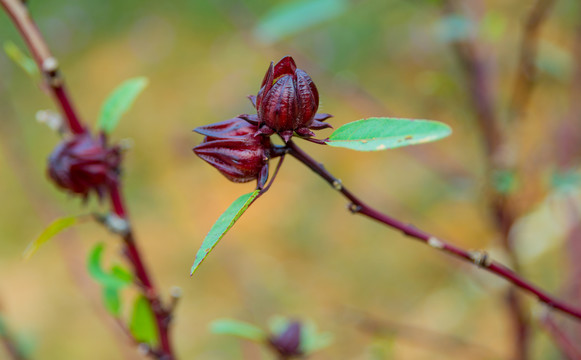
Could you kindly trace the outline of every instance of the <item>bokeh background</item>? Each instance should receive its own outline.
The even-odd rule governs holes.
[[[192,128],[253,111],[247,95],[256,93],[268,64],[288,54],[316,81],[321,97],[320,111],[332,113],[334,126],[373,115],[440,120],[453,127],[453,136],[436,143],[376,153],[363,153],[299,142],[305,149],[372,206],[466,248],[485,249],[500,261],[510,261],[500,244],[484,190],[488,182],[483,142],[470,100],[464,72],[454,52],[454,43],[468,39],[478,43],[488,63],[496,111],[504,117],[514,80],[524,19],[531,7],[531,1],[462,1],[458,15],[446,12],[442,1],[350,0],[316,0],[311,11],[297,11],[305,4],[294,0],[240,1],[30,0],[30,10],[60,63],[77,108],[87,122],[94,123],[103,100],[122,80],[146,75],[151,83],[115,131],[114,140],[131,139],[132,147],[126,158],[124,177],[130,213],[145,258],[165,298],[173,285],[183,289],[172,333],[181,359],[274,359],[256,345],[208,332],[208,323],[227,316],[265,327],[272,316],[281,315],[313,320],[322,331],[333,333],[334,345],[313,355],[311,359],[510,359],[515,343],[504,299],[507,283],[413,241],[392,230],[346,211],[346,201],[296,160],[288,158],[271,190],[251,207],[191,279],[188,273],[197,249],[216,218],[237,197],[252,190],[254,184],[232,184],[190,151],[202,138]],[[4,54],[0,54],[0,295],[2,315],[37,359],[103,359],[140,358],[102,309],[98,286],[85,274],[86,253],[99,240],[107,244],[106,262],[121,262],[117,240],[96,224],[85,223],[59,236],[27,261],[21,259],[22,250],[55,218],[68,214],[79,214],[102,208],[93,200],[86,206],[54,188],[45,177],[46,158],[60,138],[34,119],[38,110],[55,108],[48,97]],[[575,275],[572,231],[578,221],[579,185],[575,156],[564,165],[556,160],[566,143],[566,155],[580,151],[571,137],[579,129],[574,76],[579,60],[574,51],[581,22],[579,1],[563,0],[556,3],[538,36],[537,85],[510,150],[520,174],[509,186],[519,192],[519,218],[512,230],[522,275],[563,298]],[[540,326],[532,324],[531,359],[559,359],[561,354]],[[0,14],[0,40],[24,45],[5,14]],[[527,296],[525,306],[532,316],[541,309]],[[567,328],[572,322],[559,315],[556,319]],[[127,306],[135,294],[123,293]],[[579,305],[579,296],[569,299]]]

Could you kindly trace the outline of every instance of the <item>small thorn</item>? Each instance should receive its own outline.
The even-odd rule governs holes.
[[[352,213],[354,214],[360,212],[362,206],[352,203],[348,205],[348,210]]]
[[[286,144],[289,141],[293,135],[293,131],[292,130],[289,130],[285,131],[281,132],[283,133],[279,133],[279,134],[283,139]]]

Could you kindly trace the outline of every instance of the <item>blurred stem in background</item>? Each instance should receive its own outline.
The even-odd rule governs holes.
[[[3,310],[1,302],[0,304],[0,339],[4,348],[4,349],[7,354],[9,359],[14,360],[25,360],[29,359],[25,356],[25,354],[17,340],[8,328],[8,326],[5,321],[3,317]]]
[[[543,290],[533,285],[505,266],[489,258],[484,251],[468,251],[443,240],[410,224],[404,223],[374,209],[361,200],[343,185],[340,180],[327,171],[322,164],[318,162],[301,149],[291,140],[285,147],[288,153],[313,171],[327,182],[344,197],[350,201],[348,210],[355,214],[361,214],[377,221],[387,226],[400,231],[405,235],[418,240],[437,250],[448,254],[484,269],[506,280],[525,291],[535,296],[541,302],[554,309],[570,315],[577,320],[581,320],[581,309],[563,302],[547,293]]]
[[[159,295],[142,260],[135,241],[132,229],[127,216],[125,201],[117,184],[108,188],[113,213],[117,218],[115,227],[109,223],[105,223],[111,231],[120,235],[125,246],[124,253],[132,266],[143,296],[154,316],[159,344],[157,348],[152,348],[146,344],[142,344],[136,337],[132,339],[136,344],[140,344],[140,350],[152,358],[167,360],[174,360],[175,358],[169,336],[169,328],[171,321],[173,308],[167,307],[161,302]],[[0,0],[0,3],[13,21],[26,43],[44,79],[46,88],[59,108],[70,132],[74,135],[82,134],[87,131],[87,127],[83,124],[74,108],[64,85],[64,81],[59,71],[58,61],[53,57],[37,27],[28,12],[26,5],[19,0]],[[132,331],[125,332],[132,338]],[[107,219],[111,219],[108,215]]]
[[[535,63],[539,31],[543,23],[547,18],[555,2],[554,0],[537,0],[533,5],[524,22],[520,51],[512,95],[508,107],[508,117],[506,122],[501,122],[495,110],[495,95],[501,92],[492,88],[491,81],[490,65],[482,45],[473,36],[451,43],[464,71],[475,117],[480,128],[487,155],[485,162],[487,166],[487,197],[490,210],[495,222],[502,246],[508,255],[515,270],[519,272],[520,266],[510,231],[520,214],[513,204],[515,196],[514,192],[503,191],[494,186],[494,177],[500,174],[507,174],[512,177],[517,176],[516,159],[512,158],[513,149],[519,145],[514,135],[519,133],[519,122],[524,120],[527,108],[535,83],[537,73]],[[506,301],[512,320],[512,325],[515,338],[515,358],[521,360],[529,359],[529,344],[531,332],[528,309],[514,288],[510,288],[506,296]],[[460,5],[454,0],[446,0],[444,8],[446,14],[461,14],[468,17],[467,12],[475,12],[473,8],[462,10]]]

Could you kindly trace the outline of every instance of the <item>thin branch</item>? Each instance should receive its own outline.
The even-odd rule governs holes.
[[[85,129],[80,120],[67,93],[64,83],[64,78],[60,75],[58,61],[52,55],[45,41],[34,22],[30,16],[27,8],[21,0],[0,0],[0,3],[11,18],[17,28],[24,39],[39,69],[44,76],[46,85],[54,100],[58,105],[63,116],[67,121],[68,126],[71,132],[75,134],[83,133]]]
[[[67,122],[69,130],[74,134],[80,134],[86,131],[85,125],[81,123],[72,105],[70,98],[65,90],[62,77],[59,73],[57,60],[53,57],[36,25],[30,16],[26,7],[20,0],[0,0],[2,5],[15,24],[28,46],[38,67],[45,77],[46,83],[51,92],[53,99],[59,106]],[[147,300],[154,315],[160,343],[158,349],[153,349],[146,354],[165,360],[175,360],[169,337],[169,327],[171,320],[171,314],[164,308],[157,291],[151,280],[137,247],[127,216],[125,204],[119,186],[115,185],[109,189],[112,209],[115,215],[126,225],[124,230],[119,232],[125,246],[124,252],[132,265],[134,272],[142,287],[143,294]]]
[[[471,359],[480,358],[490,359],[491,358],[498,359],[502,358],[499,354],[484,346],[479,344],[471,343],[459,337],[449,334],[442,333],[429,329],[421,328],[385,319],[380,319],[365,312],[359,310],[345,309],[350,313],[352,313],[353,321],[360,330],[373,336],[391,336],[406,339],[416,345],[427,349],[443,351],[449,353],[451,349],[458,349],[471,352]]]
[[[19,345],[18,345],[16,340],[9,330],[1,314],[0,315],[0,341],[5,349],[6,352],[11,360],[27,360],[27,358],[21,350]]]
[[[500,277],[536,297],[539,301],[575,318],[581,320],[581,309],[568,304],[554,297],[522,278],[504,265],[490,259],[484,251],[468,251],[444,241],[427,232],[421,230],[412,225],[401,222],[372,208],[357,197],[319,163],[298,147],[292,140],[287,143],[288,153],[308,167],[327,182],[351,202],[349,209],[352,213],[361,214],[382,223],[424,243],[437,250],[447,253],[486,270]]]
[[[160,354],[159,359],[168,360],[175,360],[169,336],[169,327],[172,316],[169,310],[165,308],[144,264],[137,246],[131,227],[128,224],[128,231],[121,235],[125,245],[124,252],[125,255],[133,267],[135,275],[139,281],[144,295],[147,300],[154,315],[160,342],[160,348],[152,353]],[[110,199],[115,215],[124,220],[128,221],[125,203],[118,185],[110,188]]]
[[[565,357],[569,360],[581,360],[581,348],[577,348],[575,344],[572,340],[568,338],[567,334],[561,330],[553,320],[548,313],[541,317],[540,322],[544,329],[551,337],[556,344],[559,349]]]
[[[554,0],[537,0],[531,9],[524,23],[523,36],[521,41],[519,58],[512,96],[509,108],[509,117],[515,117],[524,112],[529,102],[537,75],[537,70],[535,62],[537,53],[538,41],[538,34],[542,25],[549,15],[556,1]]]

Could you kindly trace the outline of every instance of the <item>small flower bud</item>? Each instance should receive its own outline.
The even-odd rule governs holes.
[[[283,358],[288,358],[302,355],[302,352],[300,348],[301,332],[301,324],[298,322],[291,322],[283,332],[279,335],[270,339],[269,342],[281,356]]]
[[[118,147],[107,147],[105,136],[94,138],[90,133],[84,132],[64,141],[55,148],[48,160],[48,174],[57,186],[70,192],[81,195],[86,198],[91,191],[95,191],[101,197],[104,193],[108,185],[115,184],[118,180],[121,155]]]
[[[193,149],[194,153],[214,167],[230,180],[239,183],[257,180],[259,189],[263,187],[268,177],[268,164],[271,144],[269,138],[262,136],[253,136],[258,130],[257,126],[239,118],[232,119],[196,128],[194,131],[206,136],[203,142]]]

